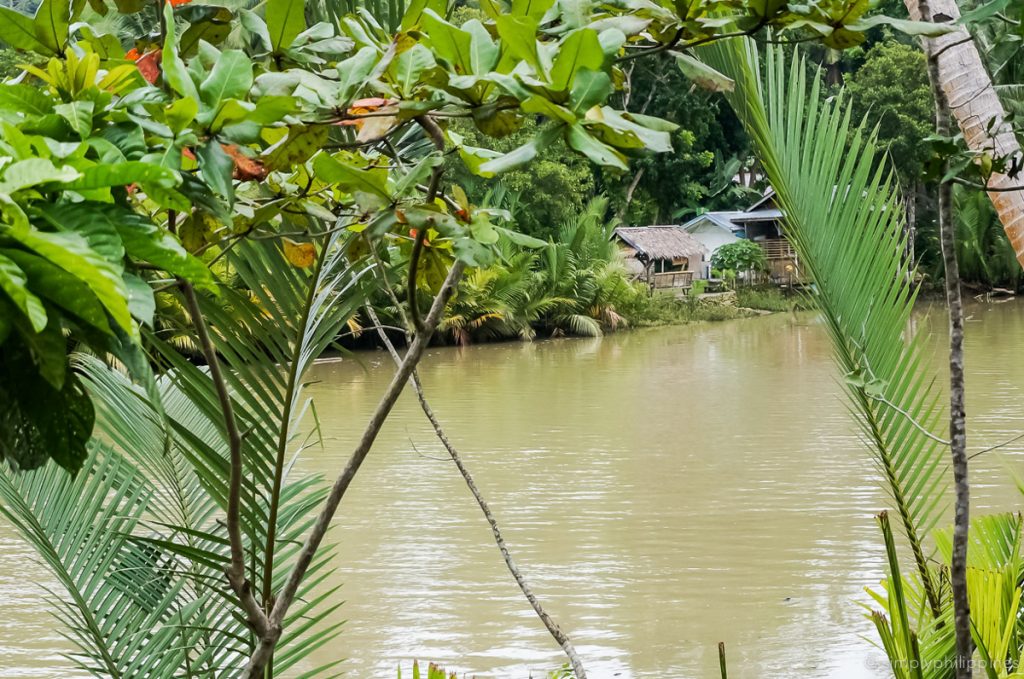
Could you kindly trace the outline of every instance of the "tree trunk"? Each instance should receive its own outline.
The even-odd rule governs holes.
[[[1017,158],[1021,156],[1021,149],[1010,124],[1005,121],[1006,114],[973,39],[964,28],[958,27],[955,31],[937,38],[926,39],[937,59],[939,80],[949,106],[970,149],[979,152],[987,150],[996,157]],[[989,195],[1019,262],[1024,266],[1024,191],[990,191]],[[960,13],[955,0],[929,0],[929,5],[936,22],[959,20]],[[1013,178],[1000,174],[993,174],[988,185],[997,189],[1021,185],[1024,178]],[[916,20],[922,19],[917,0],[904,0],[911,17]]]
[[[969,537],[969,513],[970,495],[966,441],[963,314],[953,217],[951,184],[941,180],[938,186],[938,217],[945,278],[945,289],[949,315],[950,423],[950,447],[954,480],[955,504],[952,555],[950,569],[950,583],[952,592],[957,655],[955,673],[956,679],[973,679],[972,659],[974,651],[967,578],[967,557]],[[951,112],[946,93],[943,89],[939,62],[943,54],[934,42],[926,42],[924,46],[927,58],[929,79],[934,101],[937,135],[949,137]],[[945,0],[917,0],[916,4],[924,21],[936,21],[938,17],[935,5]],[[943,175],[948,172],[949,164],[947,159],[942,166]]]

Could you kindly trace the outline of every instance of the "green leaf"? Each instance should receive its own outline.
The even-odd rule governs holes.
[[[144,184],[153,184],[165,188],[172,188],[178,185],[180,181],[178,174],[172,170],[152,163],[137,161],[127,161],[114,164],[96,165],[83,169],[80,178],[68,183],[65,187],[71,190],[86,190],[113,187],[126,186],[133,183]]]
[[[127,252],[130,256],[157,266],[171,274],[189,281],[197,287],[213,293],[217,290],[213,276],[203,262],[186,251],[173,234],[135,213],[129,213],[114,222]]]
[[[420,23],[424,10],[429,9],[439,15],[445,14],[447,10],[448,4],[448,0],[411,0],[402,18],[401,27],[402,31],[407,31]]]
[[[225,50],[220,55],[206,79],[200,84],[200,93],[204,102],[212,109],[217,110],[227,99],[240,99],[245,97],[253,83],[252,63],[246,54],[238,50]]]
[[[539,59],[537,38],[538,21],[527,17],[502,14],[495,19],[495,25],[502,42],[502,46],[516,59],[524,61],[534,68],[538,74],[544,75],[544,70]]]
[[[293,126],[289,128],[287,136],[279,142],[268,149],[264,156],[264,165],[268,171],[275,171],[285,169],[304,162],[310,158],[320,150],[327,141],[330,129],[325,125],[310,125],[308,126]]]
[[[507,153],[486,161],[477,166],[475,173],[486,178],[526,165],[535,158],[540,147],[537,140],[533,139]]]
[[[354,55],[338,64],[340,78],[337,89],[332,98],[332,105],[340,107],[344,107],[348,105],[351,99],[359,93],[360,89],[366,86],[368,76],[379,61],[379,55],[374,47],[363,47]],[[421,44],[416,46],[422,48]]]
[[[21,311],[26,316],[35,332],[41,332],[47,325],[47,314],[41,300],[27,288],[28,277],[15,261],[5,256],[0,251],[0,288]]]
[[[105,258],[111,265],[120,270],[125,252],[122,242],[113,223],[94,207],[98,203],[61,203],[38,207],[40,211],[51,224],[61,231],[78,234],[84,237],[91,249]]]
[[[551,69],[551,90],[556,91],[565,91],[572,85],[577,73],[582,69],[588,69],[592,71],[599,71],[603,69],[605,56],[596,32],[587,28],[581,28],[570,33],[559,46],[558,52]]]
[[[545,247],[548,243],[545,241],[528,235],[515,230],[502,227],[495,227],[499,234],[503,236],[516,245],[533,249],[537,249]]]
[[[313,160],[313,169],[319,179],[327,183],[334,184],[347,191],[373,194],[389,200],[391,196],[387,189],[387,179],[388,173],[385,168],[362,169],[344,162],[326,153],[321,153]]]
[[[459,75],[469,75],[474,73],[472,66],[472,38],[471,34],[458,28],[446,21],[431,10],[424,10],[421,20],[425,34],[434,50],[434,53],[450,63]]]
[[[134,274],[127,273],[122,276],[128,292],[128,306],[133,317],[151,327],[155,310],[155,301],[153,291],[147,282]]]
[[[51,113],[54,107],[53,99],[42,89],[21,83],[5,83],[0,86],[0,108],[14,111],[20,113],[42,116]],[[0,22],[4,21],[0,16]]]
[[[166,27],[166,36],[161,57],[161,63],[164,80],[172,89],[182,96],[196,100],[200,99],[198,90],[178,52],[177,46],[174,11],[171,3],[165,3],[164,8],[164,23]]]
[[[522,102],[521,106],[522,112],[543,115],[554,121],[572,124],[576,122],[577,118],[573,111],[569,109],[554,103],[545,97],[538,95],[533,95]]]
[[[85,100],[74,100],[68,103],[55,106],[54,111],[66,120],[74,132],[82,139],[86,139],[91,135],[94,113],[94,102]]]
[[[202,177],[213,192],[227,200],[230,206],[234,201],[234,189],[232,179],[234,168],[234,161],[224,150],[219,142],[215,139],[211,139],[197,149],[197,156]]]
[[[0,7],[0,40],[14,48],[26,51],[32,51],[47,55],[54,55],[56,53],[37,37],[33,19],[15,10],[5,7]]]
[[[485,245],[492,245],[499,240],[499,233],[484,213],[476,212],[469,225],[471,234],[475,240]]]
[[[71,0],[43,0],[37,10],[34,21],[35,36],[55,54],[62,53],[69,36],[69,26],[71,15]]]
[[[436,62],[430,50],[421,44],[417,44],[398,55],[392,63],[390,68],[394,77],[396,86],[402,95],[411,96],[417,87],[421,85],[420,78],[423,72],[435,66]],[[375,51],[370,48],[363,48],[372,51],[375,60]],[[351,59],[343,63],[348,63]]]
[[[120,266],[107,261],[92,249],[84,238],[76,233],[49,233],[30,228],[7,228],[0,230],[29,249],[85,282],[103,305],[116,323],[133,337],[137,337],[137,329],[133,324],[126,300],[127,291],[121,277]]]
[[[80,178],[80,173],[71,167],[66,167],[57,168],[50,160],[42,158],[31,158],[24,160],[18,161],[6,167],[0,179],[0,193],[11,194],[24,189],[55,182],[69,182]]]
[[[180,134],[194,122],[198,111],[198,102],[194,99],[185,98],[177,99],[164,109],[164,119],[166,123],[176,135]]]
[[[581,113],[596,105],[604,102],[613,90],[612,80],[607,74],[601,71],[594,71],[587,69],[582,69],[577,74],[570,92],[570,101],[574,112]]]
[[[470,45],[470,64],[472,73],[479,74],[487,73],[494,68],[499,56],[499,49],[487,30],[479,20],[473,19],[463,24],[462,29],[470,34],[471,38]]]
[[[736,85],[732,80],[721,73],[686,53],[673,53],[679,68],[686,77],[704,89],[714,92],[731,92]]]
[[[570,126],[567,138],[569,146],[584,155],[596,164],[624,171],[628,169],[625,159],[619,152],[603,143],[591,135],[579,124]]]
[[[112,332],[103,307],[89,288],[83,281],[45,259],[36,255],[20,250],[8,250],[3,253],[16,263],[27,275],[29,288],[38,295],[107,335]]]
[[[305,10],[305,0],[268,0],[266,11],[266,22],[271,44],[271,48],[274,53],[279,53],[291,46],[295,38],[306,29]]]
[[[472,238],[458,238],[453,241],[453,248],[455,255],[469,266],[474,267],[487,267],[494,263],[494,254],[492,249]]]
[[[5,351],[0,353],[0,407],[5,416],[0,429],[0,457],[4,457],[18,468],[24,470],[38,468],[51,458],[63,468],[73,473],[79,470],[87,456],[86,445],[91,437],[95,416],[91,400],[75,374],[68,372],[60,387],[55,387],[46,380],[41,379],[23,346],[19,344],[17,348],[5,345]],[[65,360],[61,350],[60,361]]]
[[[587,131],[603,142],[615,148],[640,149],[661,153],[669,153],[673,150],[670,133],[664,131],[651,129],[628,119],[621,113],[610,107],[594,107],[588,111],[583,124]]]
[[[908,35],[931,37],[940,37],[960,29],[956,25],[921,21],[914,21],[895,18],[882,15],[875,15],[846,24],[847,28],[853,31],[862,32],[880,25],[886,25]]]

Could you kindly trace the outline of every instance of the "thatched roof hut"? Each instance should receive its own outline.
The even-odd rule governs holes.
[[[631,269],[642,278],[651,281],[654,274],[662,274],[676,272],[689,272],[689,276],[672,277],[665,285],[671,287],[688,286],[694,272],[699,278],[704,269],[703,262],[707,252],[706,247],[692,235],[678,226],[621,227],[616,229],[613,236],[621,243]]]
[[[699,260],[707,253],[706,248],[693,236],[677,226],[620,227],[615,230],[614,236],[620,239],[634,253],[636,258],[645,264],[661,260],[675,261],[692,258]]]

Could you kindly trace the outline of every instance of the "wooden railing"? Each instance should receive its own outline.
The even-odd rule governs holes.
[[[693,271],[678,271],[674,272],[656,273],[652,274],[651,283],[654,288],[687,288],[691,287],[693,278]]]
[[[795,251],[790,243],[787,239],[779,238],[777,239],[771,239],[757,242],[762,249],[769,260],[788,259],[795,259],[796,255]]]

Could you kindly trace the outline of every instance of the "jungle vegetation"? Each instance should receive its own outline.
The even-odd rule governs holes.
[[[651,299],[626,282],[607,234],[618,219],[666,221],[745,192],[728,180],[753,162],[779,195],[789,237],[814,278],[809,297],[827,326],[849,405],[892,500],[878,522],[889,557],[889,576],[867,605],[897,677],[971,677],[974,656],[990,678],[1020,675],[1020,518],[1012,515],[969,517],[964,453],[957,255],[978,275],[1013,277],[1004,248],[1016,235],[1008,206],[994,199],[999,223],[960,204],[961,225],[951,224],[950,184],[988,188],[991,177],[1015,177],[1016,156],[978,153],[981,131],[953,135],[939,92],[950,74],[934,44],[962,29],[914,6],[915,22],[847,0],[824,0],[797,7],[756,0],[712,0],[696,4],[484,1],[470,13],[434,0],[345,6],[296,0],[273,0],[251,7],[169,2],[43,0],[38,6],[0,7],[0,36],[18,55],[0,94],[0,513],[31,544],[64,591],[52,601],[54,613],[75,645],[78,668],[95,676],[335,676],[342,659],[313,669],[302,662],[340,633],[335,592],[316,589],[333,563],[328,527],[407,382],[477,500],[508,568],[578,679],[585,678],[584,658],[530,590],[475,483],[429,407],[415,370],[435,332],[461,342],[470,334],[529,337],[538,332],[596,335]],[[395,373],[342,468],[327,480],[292,468],[315,412],[304,393],[306,371],[342,334],[376,331],[395,359]],[[800,52],[773,45],[776,40],[817,43],[831,52],[891,39],[890,28],[925,40],[931,101],[890,131],[854,115],[839,58],[820,70]],[[918,291],[908,245],[926,228],[908,228],[903,185],[918,172],[939,188],[935,211],[951,318],[952,401],[944,408],[908,323]],[[886,149],[937,106],[939,126],[921,170],[890,165]],[[528,192],[541,179],[579,190],[563,213]],[[870,48],[863,58],[917,68],[919,52]],[[389,341],[380,314],[405,337],[402,354]]]

